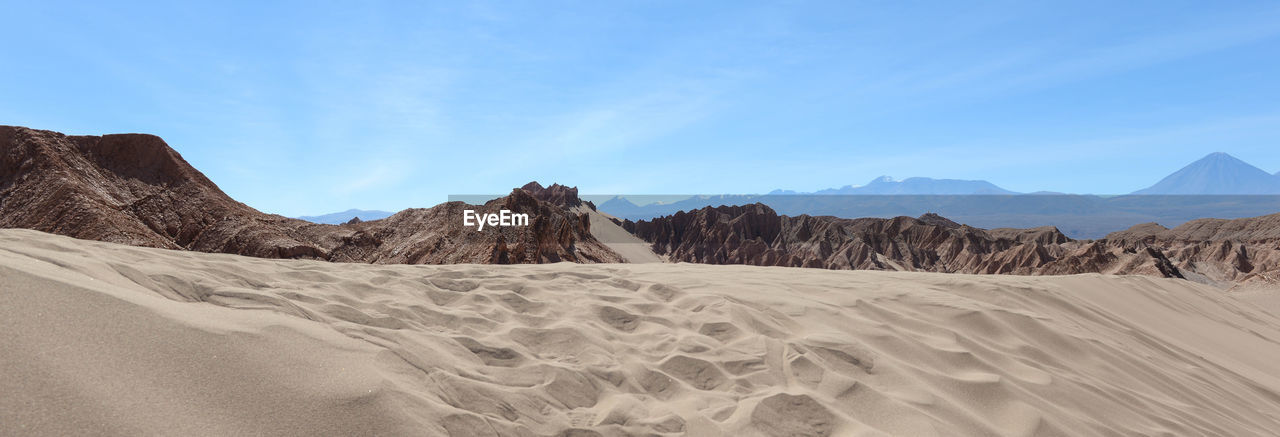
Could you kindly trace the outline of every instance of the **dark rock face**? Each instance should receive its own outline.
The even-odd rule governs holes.
[[[947,218],[935,213],[928,212],[917,219],[928,224],[949,228],[959,228],[961,225]]]
[[[655,251],[678,261],[718,264],[739,264],[837,269],[858,269],[1025,275],[1091,273],[1143,274],[1167,277],[1181,277],[1181,273],[1158,247],[1140,251],[1103,241],[1073,241],[1053,227],[985,230],[957,224],[942,217],[926,215],[921,220],[907,217],[848,219],[802,215],[797,217],[781,216],[763,204],[711,207],[646,221],[624,223],[625,228],[652,244]]]
[[[545,188],[535,181],[527,184],[520,189],[529,193],[539,200],[559,206],[572,208],[586,204],[590,209],[595,210],[596,208],[594,204],[590,202],[583,202],[578,198],[578,188],[555,184]]]
[[[323,225],[263,213],[233,200],[158,137],[139,134],[95,136],[71,136],[19,127],[0,126],[0,227],[28,228],[73,237],[141,246],[237,254],[270,258],[305,258],[354,262],[395,263],[528,263],[566,261],[583,262],[621,262],[621,258],[590,235],[586,217],[561,206],[578,203],[577,190],[557,185],[536,191],[556,204],[538,198],[523,189],[478,207],[455,202],[426,209],[409,209],[381,221]],[[530,215],[529,227],[492,227],[480,232],[462,226],[462,212],[465,208],[483,213],[506,209]]]
[[[228,197],[157,137],[148,135],[66,136],[53,132],[0,126],[0,150],[4,154],[0,166],[0,226],[28,228],[80,238],[143,246],[274,257],[296,254],[320,255],[323,251],[306,236],[307,229],[282,217],[263,214]]]

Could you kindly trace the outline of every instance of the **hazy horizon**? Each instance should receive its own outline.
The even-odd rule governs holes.
[[[438,204],[454,193],[503,193],[532,180],[578,186],[583,193],[766,193],[777,188],[807,192],[865,183],[878,176],[982,180],[1016,192],[1126,193],[1146,187],[1211,152],[1223,151],[1273,174],[1280,169],[1280,85],[1273,79],[1280,74],[1280,7],[1272,4],[1194,4],[1172,7],[1166,3],[861,5],[835,2],[779,5],[724,3],[382,5],[311,7],[310,3],[177,6],[160,3],[66,6],[51,4],[12,4],[3,54],[12,61],[0,66],[0,122],[81,135],[140,132],[159,135],[232,197],[261,210],[294,217],[354,209],[394,210]]]

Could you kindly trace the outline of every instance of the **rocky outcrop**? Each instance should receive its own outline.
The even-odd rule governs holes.
[[[562,207],[571,208],[585,205],[592,210],[596,210],[595,205],[591,202],[584,202],[578,196],[578,189],[575,187],[568,187],[557,183],[545,188],[535,181],[522,186],[521,190],[529,193],[539,200]]]
[[[960,224],[954,221],[935,213],[929,212],[918,217],[919,220],[928,224],[940,226],[947,228],[957,228],[961,226]]]
[[[94,136],[72,136],[17,127],[0,127],[0,227],[21,227],[80,238],[143,246],[274,257],[298,254],[319,258],[324,252],[309,236],[307,228],[288,218],[264,214],[231,199],[156,136],[137,134]]]
[[[557,185],[544,189],[534,182],[530,191],[520,189],[480,206],[453,202],[426,209],[410,209],[383,220],[332,225],[322,225],[265,213],[233,200],[158,137],[140,134],[72,136],[20,127],[0,126],[0,227],[27,228],[79,238],[142,246],[236,254],[272,258],[305,258],[353,262],[398,263],[465,263],[616,262],[622,259],[590,235],[588,218],[564,206],[581,203],[574,188]],[[462,227],[463,209],[490,212],[505,209],[530,215],[529,227],[491,227],[481,231]]]
[[[538,199],[524,189],[514,189],[510,195],[479,205],[471,205],[461,202],[450,202],[424,209],[407,209],[382,220],[344,225],[342,231],[332,234],[339,238],[329,251],[327,259],[335,261],[418,264],[479,263],[498,264],[537,263],[568,261],[575,262],[623,262],[620,257],[590,235],[590,224],[587,216]],[[496,213],[503,209],[530,215],[529,225],[522,227],[487,227],[481,232],[462,225],[463,211],[469,209],[481,214]]]
[[[985,230],[959,224],[938,216],[848,219],[802,215],[793,217],[779,215],[765,204],[711,207],[646,221],[624,223],[624,227],[652,245],[655,252],[677,261],[719,264],[740,264],[838,269],[859,269],[1026,275],[1088,273],[1143,274],[1168,277],[1181,277],[1181,273],[1157,246],[1139,250],[1102,241],[1073,241],[1053,227]]]
[[[846,269],[898,270],[989,274],[1052,275],[1086,273],[1133,274],[1186,279],[1223,286],[1280,283],[1280,214],[1234,220],[1198,219],[1169,230],[1155,223],[1141,224],[1098,240],[1073,241],[1054,227],[985,230],[960,224],[932,213],[915,219],[909,217],[848,219],[802,215],[793,217],[779,215],[766,205],[756,205],[710,207],[645,221],[623,223],[624,227],[652,245],[655,252],[671,260],[715,264],[738,264]]]
[[[1167,255],[1172,265],[1193,279],[1219,283],[1259,283],[1272,284],[1280,282],[1280,213],[1264,216],[1231,220],[1217,219],[1201,219],[1190,221],[1172,229],[1151,223],[1137,225],[1127,230],[1109,234],[1105,239],[1113,244],[1138,250],[1158,250]]]

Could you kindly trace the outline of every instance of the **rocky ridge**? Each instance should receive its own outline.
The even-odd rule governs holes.
[[[382,220],[334,225],[323,225],[260,212],[229,197],[158,137],[144,134],[77,136],[13,126],[0,126],[0,227],[33,229],[67,236],[139,246],[235,254],[269,258],[302,258],[352,262],[429,264],[454,263],[618,262],[621,258],[591,236],[587,217],[552,203],[576,201],[576,189],[560,186],[544,189],[535,183],[480,206],[451,202],[424,209],[408,209]],[[461,214],[465,208],[484,213],[506,209],[530,215],[529,227],[493,227],[480,232],[462,227]]]
[[[1280,271],[1280,215],[1234,220],[1202,219],[1169,230],[1154,224],[1141,225],[1099,240],[1071,240],[1053,227],[986,230],[958,224],[939,216],[847,219],[825,216],[782,216],[764,204],[709,207],[647,221],[624,222],[624,227],[651,244],[656,253],[677,261],[718,264],[738,264],[839,269],[891,270],[991,274],[1048,275],[1085,273],[1132,274],[1189,279],[1221,285],[1249,283],[1275,283]]]
[[[1136,250],[1152,248],[1165,252],[1176,266],[1190,278],[1221,285],[1258,283],[1267,284],[1280,283],[1280,213],[1264,216],[1229,220],[1212,218],[1193,220],[1171,229],[1153,223],[1139,224],[1127,230],[1109,234],[1105,239],[1111,244]]]

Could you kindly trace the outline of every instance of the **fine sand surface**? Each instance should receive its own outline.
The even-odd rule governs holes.
[[[652,263],[665,262],[662,258],[653,251],[650,244],[636,237],[611,220],[614,216],[585,207],[576,207],[575,212],[588,214],[592,236],[620,255],[627,263]]]
[[[1181,281],[1132,276],[1014,277],[673,264],[479,266],[391,266],[279,260],[129,247],[20,230],[0,230],[0,435],[411,435],[522,436],[530,435],[859,436],[1053,435],[1262,436],[1280,430],[1280,318],[1212,287]]]

